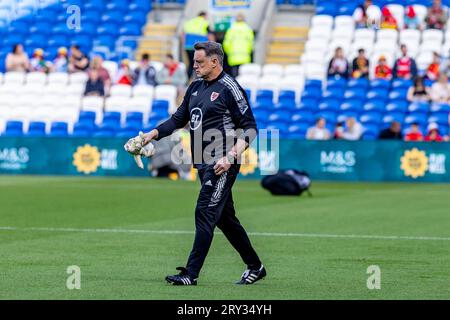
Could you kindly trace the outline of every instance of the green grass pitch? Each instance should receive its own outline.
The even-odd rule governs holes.
[[[233,190],[239,218],[251,236],[252,241],[268,270],[268,277],[252,286],[238,286],[233,284],[245,269],[243,263],[222,234],[217,233],[196,287],[174,287],[165,283],[164,276],[175,272],[175,267],[184,265],[192,245],[194,226],[193,212],[199,183],[149,179],[1,176],[0,182],[0,299],[450,299],[450,185],[408,184],[313,183],[313,196],[277,198],[264,191],[256,181],[238,181]],[[67,267],[75,264],[81,268],[81,290],[66,289]],[[377,264],[381,271],[381,290],[367,289],[367,267]]]

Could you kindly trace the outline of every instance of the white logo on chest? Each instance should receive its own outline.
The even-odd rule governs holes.
[[[201,109],[197,107],[198,108],[193,108],[190,113],[190,126],[191,130],[195,130],[199,128],[202,122],[202,118],[203,116],[202,111]]]

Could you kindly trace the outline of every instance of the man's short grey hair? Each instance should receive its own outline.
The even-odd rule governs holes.
[[[194,47],[195,50],[204,50],[207,57],[210,57],[215,55],[218,59],[221,66],[223,66],[224,56],[224,52],[221,44],[216,42],[209,41],[207,42],[200,42],[195,44]]]

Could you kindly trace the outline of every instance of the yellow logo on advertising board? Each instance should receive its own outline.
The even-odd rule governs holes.
[[[97,147],[94,147],[88,144],[78,147],[76,152],[73,155],[73,164],[77,169],[77,171],[86,174],[88,174],[96,172],[101,163],[101,155]]]
[[[404,172],[405,176],[409,176],[415,179],[419,177],[423,177],[428,169],[428,158],[425,152],[421,151],[416,148],[410,150],[406,150],[401,160],[401,168]]]
[[[242,153],[240,173],[245,176],[249,174],[253,174],[258,164],[258,156],[256,151],[252,148],[249,148]]]

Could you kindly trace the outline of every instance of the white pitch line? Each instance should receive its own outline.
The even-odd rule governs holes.
[[[274,237],[289,237],[312,238],[329,238],[352,239],[364,239],[387,240],[408,240],[431,241],[450,241],[450,237],[413,236],[388,236],[378,235],[332,234],[297,233],[284,233],[262,232],[247,232],[251,236]],[[42,227],[31,227],[27,228],[11,227],[6,226],[2,227],[0,225],[0,231],[22,231],[45,232],[71,232],[94,233],[116,233],[139,234],[195,234],[195,231],[181,230],[156,230],[134,229],[125,229],[85,228],[64,228]],[[220,232],[215,232],[218,234],[223,234]]]

